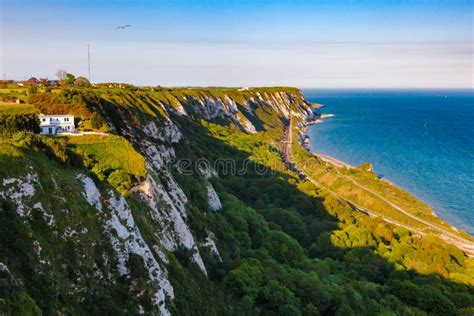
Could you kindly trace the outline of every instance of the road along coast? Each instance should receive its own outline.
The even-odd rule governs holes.
[[[461,236],[447,230],[416,216],[400,207],[379,194],[359,183],[353,179],[344,175],[351,182],[358,187],[384,202],[394,209],[406,216],[426,226],[425,228],[419,228],[411,226],[359,205],[347,198],[340,195],[310,176],[294,162],[292,155],[291,147],[293,140],[293,130],[292,119],[290,118],[286,129],[283,143],[285,144],[283,154],[285,163],[287,164],[289,169],[298,174],[300,178],[308,180],[315,185],[324,189],[337,198],[348,203],[353,209],[361,212],[369,216],[382,218],[385,221],[408,229],[419,235],[426,235],[430,233],[425,230],[427,228],[436,232],[439,237],[463,250],[469,256],[474,258],[474,242]],[[314,116],[304,123],[299,125],[299,141],[303,148],[316,157],[337,167],[355,168],[353,166],[326,155],[320,155],[310,151],[310,139],[307,133],[308,127],[322,121],[318,118],[314,120]],[[456,231],[458,229],[452,228]]]

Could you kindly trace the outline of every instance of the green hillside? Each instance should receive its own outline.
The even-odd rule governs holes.
[[[322,187],[300,177],[284,163],[282,142],[289,113],[300,123],[312,111],[299,90],[292,88],[260,88],[245,90],[229,88],[142,88],[104,84],[97,87],[77,89],[59,88],[49,92],[39,92],[27,101],[38,111],[60,114],[75,113],[81,131],[109,131],[109,135],[41,136],[15,129],[0,136],[0,313],[7,315],[110,315],[160,314],[185,315],[472,315],[474,311],[474,260],[456,246],[441,239],[439,232],[427,230],[424,236],[376,217],[369,217],[330,193],[328,189],[409,225],[424,228],[354,185],[349,179],[354,179],[425,220],[444,229],[452,228],[432,215],[429,207],[402,190],[383,183],[368,171],[339,169],[306,153],[295,140],[292,145],[293,158],[299,163],[307,162],[305,171],[322,183]],[[98,116],[101,124],[92,128],[92,116]]]

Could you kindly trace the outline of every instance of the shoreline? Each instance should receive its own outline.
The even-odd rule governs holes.
[[[360,206],[344,196],[341,196],[324,185],[313,179],[303,171],[299,170],[291,158],[291,154],[288,153],[288,144],[293,142],[291,140],[292,130],[290,117],[290,123],[285,134],[285,148],[284,153],[285,161],[288,165],[289,169],[296,172],[303,179],[307,179],[314,184],[328,190],[328,192],[349,203],[354,210],[357,210],[369,216],[382,218],[385,221],[405,228],[416,234],[423,235],[431,234],[426,229],[437,231],[436,236],[457,247],[469,257],[474,257],[474,243],[471,238],[474,237],[467,232],[468,238],[459,234],[459,229],[446,221],[442,220],[448,227],[442,227],[417,216],[395,204],[379,193],[358,183],[352,178],[348,179],[357,186],[378,198],[386,203],[392,208],[422,224],[427,226],[424,228],[420,228],[395,220],[391,217]],[[345,164],[345,163],[326,155],[321,156],[310,151],[310,139],[307,133],[309,126],[322,122],[314,119],[315,116],[319,118],[319,114],[315,113],[307,118],[306,123],[298,124],[296,128],[300,129],[299,134],[299,142],[301,146],[313,156],[326,161],[336,167],[334,162]],[[429,207],[436,218],[437,217],[433,210]],[[416,199],[416,196],[412,196]]]
[[[319,122],[306,123],[305,126],[300,129],[300,143],[305,150],[310,154],[313,156],[317,157],[326,162],[328,162],[338,167],[344,167],[349,169],[353,169],[356,167],[344,161],[343,161],[329,155],[323,154],[316,152],[312,151],[310,147],[311,145],[311,140],[307,133],[309,127],[312,125],[321,123],[323,121],[317,121]]]
[[[338,167],[345,167],[349,169],[354,169],[357,167],[342,160],[336,158],[330,155],[326,154],[319,153],[311,150],[310,146],[311,144],[311,139],[307,132],[310,126],[317,124],[323,123],[322,119],[311,119],[306,121],[304,125],[300,129],[300,143],[307,152],[308,153],[319,158],[324,161],[332,164]],[[393,186],[399,187],[405,190],[405,189],[385,178],[379,176],[379,180],[384,181],[389,184]],[[320,117],[331,117],[336,116],[333,114],[324,114]],[[433,210],[433,216],[439,217],[434,213]]]
[[[355,169],[356,167],[344,161],[338,159],[332,156],[326,154],[322,154],[311,150],[311,139],[308,134],[309,127],[313,125],[322,123],[324,121],[320,118],[327,117],[332,117],[336,115],[332,114],[321,114],[313,113],[318,118],[311,117],[306,119],[302,126],[300,128],[299,136],[299,140],[301,145],[309,154],[335,166],[336,167],[340,168]],[[379,177],[379,179],[395,187],[405,190],[404,188],[384,178]],[[444,220],[443,221],[447,224],[453,229],[457,232],[461,230],[455,226]],[[432,215],[435,217],[440,218],[433,209],[432,210]],[[410,194],[414,195],[407,191]],[[415,196],[415,198],[419,198]],[[422,201],[424,203],[429,204]]]
[[[311,146],[311,140],[308,134],[308,130],[310,126],[317,124],[323,123],[322,118],[330,117],[334,117],[336,115],[330,113],[326,114],[318,114],[314,112],[313,113],[314,116],[306,120],[300,128],[299,139],[302,146],[308,153],[321,159],[326,162],[328,162],[338,167],[343,167],[354,170],[355,166],[331,156],[326,154],[323,154],[311,151],[310,144]],[[321,106],[314,109],[318,109],[325,106],[323,105],[319,105]]]
[[[324,161],[328,162],[338,167],[344,168],[343,167],[350,169],[355,169],[355,166],[349,164],[343,161],[337,159],[329,155],[327,155],[315,152],[312,152],[310,153],[320,158]]]

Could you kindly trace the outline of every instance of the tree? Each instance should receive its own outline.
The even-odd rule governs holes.
[[[99,129],[103,124],[103,120],[101,116],[95,112],[95,113],[92,114],[91,119],[91,127],[95,129]]]
[[[279,225],[283,231],[300,242],[301,244],[305,244],[309,237],[307,230],[306,224],[302,216],[293,210],[289,210],[281,208],[274,208],[268,209],[261,210],[266,220],[275,223]]]
[[[303,249],[298,242],[283,232],[274,230],[267,233],[266,238],[263,245],[268,251],[271,256],[279,261],[283,263],[295,263],[301,261],[304,255]]]
[[[56,76],[57,76],[59,80],[66,80],[67,76],[67,72],[64,70],[61,69],[56,72]]]
[[[78,86],[82,86],[85,87],[90,86],[90,83],[88,79],[84,77],[77,77],[75,80],[74,84]]]
[[[267,314],[294,315],[300,315],[300,312],[298,310],[300,306],[300,301],[294,294],[291,290],[286,287],[275,280],[271,280],[265,287],[263,287],[259,295],[258,301],[263,303],[264,309],[270,313]]]
[[[39,133],[40,129],[39,128],[40,122],[38,116],[34,113],[29,114],[25,113],[23,114],[8,114],[0,115],[0,134],[9,135],[19,131],[28,131],[36,133]]]
[[[237,297],[241,297],[246,296],[254,297],[257,293],[257,286],[255,282],[248,274],[243,271],[239,269],[236,269],[229,272],[229,274],[225,277],[224,282],[229,290]]]
[[[74,84],[75,80],[75,76],[73,74],[69,73],[67,73],[66,76],[66,84],[70,85]]]
[[[38,93],[38,87],[36,86],[30,86],[28,89],[29,96],[30,95]]]

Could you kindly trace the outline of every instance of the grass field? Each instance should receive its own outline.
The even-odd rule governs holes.
[[[16,104],[4,103],[0,103],[0,115],[3,114],[22,114],[36,112],[36,109],[30,104]]]
[[[86,135],[82,136],[59,136],[66,139],[67,147],[79,156],[85,166],[101,180],[107,180],[108,183],[122,193],[127,194],[129,189],[140,181],[143,180],[147,173],[145,166],[145,160],[132,146],[128,141],[121,137],[112,135],[107,136],[99,135]]]

